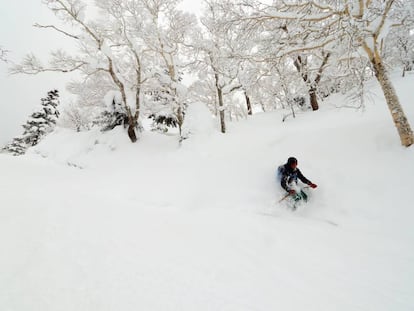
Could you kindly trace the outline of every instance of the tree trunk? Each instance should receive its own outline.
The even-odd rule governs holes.
[[[113,63],[112,59],[111,58],[107,56],[109,67],[108,71],[110,74],[114,83],[117,85],[121,93],[122,99],[128,118],[128,135],[131,141],[131,142],[135,143],[137,141],[137,137],[135,132],[136,122],[135,123],[134,118],[132,115],[131,110],[127,103],[127,99],[124,85],[121,81],[117,76],[114,70]]]
[[[294,65],[299,73],[300,73],[303,80],[307,85],[310,84],[309,77],[307,70],[304,66],[307,64],[306,57],[304,62],[301,56],[299,56],[294,60]],[[315,88],[311,86],[308,88],[308,92],[311,106],[313,111],[319,110],[319,106],[317,100],[315,89]]]
[[[135,130],[137,123],[134,116],[132,114],[131,110],[127,104],[125,104],[125,106],[128,118],[128,135],[132,143],[134,143],[137,141],[137,137],[135,131]],[[124,101],[125,99],[124,103],[126,103],[126,97],[124,92],[122,92],[122,97]]]
[[[137,123],[134,116],[132,114],[131,110],[127,104],[126,103],[126,96],[124,92],[121,92],[123,100],[124,100],[126,110],[128,118],[128,135],[132,143],[134,143],[137,141],[137,137],[135,131],[135,130]]]
[[[251,104],[250,99],[246,92],[244,92],[245,97],[246,101],[247,108],[248,114],[248,115],[252,115],[252,108]]]
[[[222,89],[218,87],[217,92],[218,90],[219,106],[220,121],[221,125],[221,132],[224,133],[226,132],[225,117],[224,106],[222,93]]]
[[[375,71],[375,75],[379,83],[380,84],[386,100],[386,102],[390,111],[395,125],[398,131],[402,145],[406,147],[411,146],[414,142],[414,136],[409,123],[403,110],[401,106],[397,95],[395,90],[381,61],[371,60],[373,64]]]
[[[128,131],[127,129],[128,135],[132,143],[134,143],[137,141],[137,137],[135,132],[136,124],[138,123],[136,123],[134,118],[130,112],[129,110],[128,113]]]
[[[313,111],[315,111],[319,109],[319,107],[316,94],[316,90],[312,88],[310,88],[309,91],[310,103]]]
[[[140,115],[140,108],[141,110],[140,98],[141,86],[137,87],[135,98],[136,104],[136,108],[134,117],[134,121],[137,125]],[[139,83],[138,85],[140,85]]]
[[[315,81],[311,81],[308,73],[308,68],[306,68],[307,62],[306,57],[304,61],[300,55],[295,59],[294,64],[297,70],[301,75],[303,80],[307,85],[311,84],[308,91],[311,105],[313,111],[319,110],[319,105],[317,99],[316,91],[319,83],[321,81],[322,75],[329,58],[331,54],[329,53],[325,53],[322,51],[323,60],[319,68],[316,76],[314,80]]]
[[[223,99],[223,95],[221,87],[219,85],[219,79],[217,71],[215,74],[215,83],[217,91],[219,104],[219,111],[221,128],[221,132],[224,133],[226,132],[225,119],[224,104]]]
[[[313,83],[313,87],[311,87],[309,91],[310,99],[311,106],[313,111],[315,111],[319,109],[316,92],[318,86],[321,80],[323,72],[330,56],[332,54],[321,52],[324,57],[324,58],[318,70],[317,74]]]
[[[177,111],[177,121],[179,129],[179,134],[181,140],[182,138],[182,126],[184,121],[184,117],[183,110],[180,104]]]

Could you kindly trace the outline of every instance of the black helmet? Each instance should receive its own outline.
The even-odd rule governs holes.
[[[297,159],[294,157],[289,157],[287,163],[287,164],[292,165],[293,164],[297,164]]]

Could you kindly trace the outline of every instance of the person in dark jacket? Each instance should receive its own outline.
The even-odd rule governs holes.
[[[293,157],[289,157],[286,164],[279,166],[278,171],[278,178],[280,182],[281,187],[292,195],[296,194],[295,186],[297,185],[298,179],[305,184],[309,185],[312,189],[317,187],[317,185],[313,183],[305,177],[297,167],[297,163],[298,163],[297,159]]]

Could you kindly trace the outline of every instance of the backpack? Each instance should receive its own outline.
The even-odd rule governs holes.
[[[276,181],[280,183],[282,179],[282,177],[285,171],[285,167],[284,165],[280,165],[277,169],[276,176]]]

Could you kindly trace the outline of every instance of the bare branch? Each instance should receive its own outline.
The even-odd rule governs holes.
[[[87,64],[82,61],[74,59],[68,58],[66,59],[62,58],[58,58],[65,56],[58,51],[53,53],[52,54],[53,58],[51,62],[51,66],[47,67],[43,66],[41,62],[35,55],[31,54],[27,55],[23,60],[21,64],[17,64],[10,69],[10,74],[17,74],[21,73],[34,75],[43,72],[58,72],[67,73],[75,71],[80,69]]]
[[[84,6],[80,5],[80,3],[76,1],[72,2],[68,0],[69,4],[62,0],[47,0],[47,3],[50,9],[56,13],[62,12],[62,13],[66,14],[68,18],[83,28],[94,40],[98,44],[98,48],[101,49],[103,41],[99,37],[82,19],[82,14],[85,8]]]
[[[229,94],[233,92],[242,88],[242,85],[237,85],[233,87],[229,90],[228,91],[226,90],[225,94]]]
[[[41,25],[37,23],[36,23],[32,26],[39,28],[51,28],[61,33],[62,33],[67,36],[73,38],[77,40],[79,40],[79,36],[73,35],[65,31],[60,29],[53,25]]]
[[[385,6],[384,12],[382,12],[381,21],[378,26],[374,32],[374,37],[378,37],[378,36],[382,30],[382,29],[384,26],[385,22],[388,17],[389,12],[394,2],[394,0],[388,0]]]

